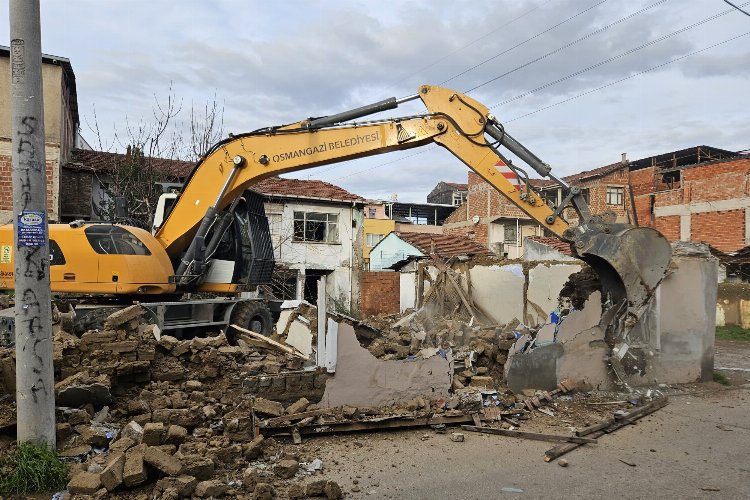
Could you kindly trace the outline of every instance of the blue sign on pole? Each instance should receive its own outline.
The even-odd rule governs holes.
[[[18,246],[33,247],[40,247],[46,245],[46,212],[40,211],[23,211],[18,217]]]

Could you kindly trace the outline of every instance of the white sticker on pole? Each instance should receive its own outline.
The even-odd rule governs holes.
[[[497,161],[496,166],[498,170],[516,189],[520,191],[521,187],[521,182],[519,179],[517,174],[501,160]]]

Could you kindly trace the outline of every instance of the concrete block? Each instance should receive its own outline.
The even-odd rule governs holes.
[[[494,321],[499,324],[506,324],[517,318],[522,318],[524,309],[524,289],[525,279],[522,264],[508,264],[508,265],[474,266],[469,270],[472,284],[472,297],[477,306],[491,316]]]

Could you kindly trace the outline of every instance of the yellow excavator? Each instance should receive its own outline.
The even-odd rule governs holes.
[[[423,85],[416,94],[400,99],[392,98],[334,115],[306,119],[292,124],[270,127],[230,137],[216,144],[197,164],[170,208],[160,202],[159,224],[154,233],[135,227],[114,223],[82,222],[49,225],[51,285],[53,292],[122,297],[147,304],[161,327],[180,334],[199,328],[225,329],[230,322],[247,325],[253,321],[270,323],[258,300],[236,296],[270,280],[274,259],[261,198],[250,190],[253,184],[268,177],[352,159],[435,144],[443,146],[547,230],[570,243],[576,254],[599,274],[607,304],[606,325],[619,331],[630,331],[646,311],[671,259],[671,247],[659,231],[617,223],[605,216],[591,214],[578,187],[570,186],[550,173],[552,168],[512,137],[484,105],[467,96],[445,88]],[[565,196],[558,207],[551,207],[531,188],[526,172],[503,155],[500,146],[508,150],[542,176],[558,182]],[[0,263],[0,289],[13,289],[13,227],[0,226],[0,243],[4,257]],[[427,110],[426,114],[357,122],[353,121],[420,98]],[[209,291],[232,298],[177,300],[177,294]],[[526,180],[518,189],[498,171],[499,161]],[[565,207],[575,208],[580,222],[574,227],[562,218]]]

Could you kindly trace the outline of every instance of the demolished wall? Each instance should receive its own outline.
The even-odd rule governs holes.
[[[600,322],[602,316],[601,295],[597,291],[589,296],[582,308],[573,310],[558,324],[546,324],[536,334],[536,338],[521,337],[510,351],[506,368],[506,381],[510,390],[519,391],[529,388],[552,389],[559,380],[569,377],[591,388],[606,389],[617,385],[632,386],[681,383],[711,380],[713,372],[713,358],[717,262],[706,250],[694,245],[682,243],[673,245],[672,269],[656,291],[656,302],[641,320],[641,324],[647,324],[649,332],[648,344],[644,345],[626,338],[617,351],[605,341],[605,332]]]

